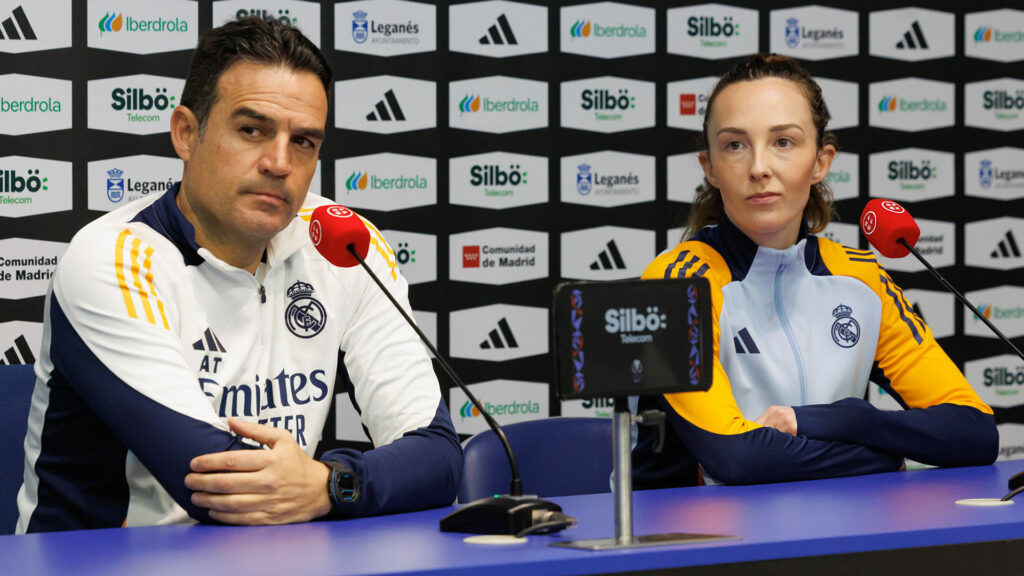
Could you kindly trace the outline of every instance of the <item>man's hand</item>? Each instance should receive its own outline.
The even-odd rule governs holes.
[[[797,420],[793,408],[785,406],[776,406],[772,405],[762,415],[755,420],[755,423],[768,427],[774,428],[782,432],[796,436],[797,432]]]
[[[191,460],[192,472],[185,477],[185,485],[196,492],[190,497],[194,505],[209,509],[211,518],[225,523],[249,525],[281,524],[307,521],[327,514],[332,508],[326,489],[329,472],[327,465],[310,458],[304,453],[288,431],[267,426],[229,418],[227,423],[235,433],[266,445],[270,450],[238,450],[202,455]]]

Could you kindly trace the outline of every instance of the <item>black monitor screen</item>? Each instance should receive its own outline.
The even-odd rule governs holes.
[[[704,390],[710,388],[712,377],[712,326],[710,284],[703,278],[561,283],[555,290],[553,313],[557,387],[560,399],[583,399]]]

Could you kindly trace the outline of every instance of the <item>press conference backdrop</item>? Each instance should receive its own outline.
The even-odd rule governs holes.
[[[652,1],[584,3],[466,2],[227,0],[0,0],[0,357],[4,363],[31,363],[39,356],[43,295],[53,268],[77,229],[105,212],[168,188],[182,172],[166,133],[199,31],[240,16],[254,14],[295,24],[324,50],[336,74],[329,133],[311,190],[358,210],[383,229],[409,282],[417,319],[500,422],[568,415],[611,415],[611,401],[558,402],[553,393],[549,312],[552,288],[561,279],[607,280],[637,277],[656,254],[680,241],[679,219],[702,178],[694,152],[708,94],[716,78],[736,59],[756,51],[793,55],[818,77],[843,148],[829,176],[841,216],[824,234],[852,246],[867,248],[856,227],[859,210],[873,196],[898,199],[919,219],[921,252],[1020,346],[1024,340],[1024,10],[1007,1],[898,1],[732,2],[721,4]],[[880,259],[1000,420],[1001,458],[1024,457],[1024,367],[914,261]],[[345,394],[339,394],[324,446],[366,440]],[[465,435],[484,429],[483,420],[461,392],[442,382],[457,430]],[[873,386],[872,401],[892,409],[896,403]]]

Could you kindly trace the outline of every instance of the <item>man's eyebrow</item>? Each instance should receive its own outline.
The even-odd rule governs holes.
[[[270,121],[268,116],[248,107],[241,107],[233,111],[232,118],[241,117],[246,117],[265,122]]]
[[[298,130],[301,135],[316,139],[322,140],[325,139],[325,134],[324,130],[313,128],[302,128]]]
[[[248,107],[241,107],[233,111],[232,118],[242,117],[249,118],[260,122],[275,123],[275,121],[268,116],[253,109]],[[325,131],[317,128],[300,128],[297,132],[302,135],[312,138],[321,140],[325,139]]]

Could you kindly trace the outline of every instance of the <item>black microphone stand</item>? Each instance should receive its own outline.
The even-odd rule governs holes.
[[[346,247],[400,313],[437,360],[450,379],[465,393],[467,397],[479,410],[490,428],[497,436],[507,456],[511,471],[510,494],[484,498],[469,503],[444,517],[440,524],[441,531],[462,532],[481,534],[507,534],[520,536],[530,532],[547,533],[567,527],[575,523],[575,519],[563,514],[560,506],[537,497],[522,494],[522,484],[517,463],[506,435],[501,427],[486,410],[416,324],[373,272],[357,252],[354,243],[349,243]]]
[[[951,292],[981,320],[996,334],[998,338],[1010,348],[1024,361],[1024,353],[1015,345],[987,318],[954,287],[932,266],[920,255],[918,251],[903,238],[899,238],[896,242],[907,248],[931,273],[941,284]]]
[[[1024,361],[1024,353],[1016,346],[989,320],[936,270],[905,239],[899,238],[896,242],[907,248],[932,274],[939,282],[956,296],[963,304],[969,308],[976,317],[983,321],[998,338],[1011,349]],[[1016,495],[1024,490],[1024,470],[1010,478],[1008,484],[1010,492],[1000,499],[1006,501],[1011,499]]]

